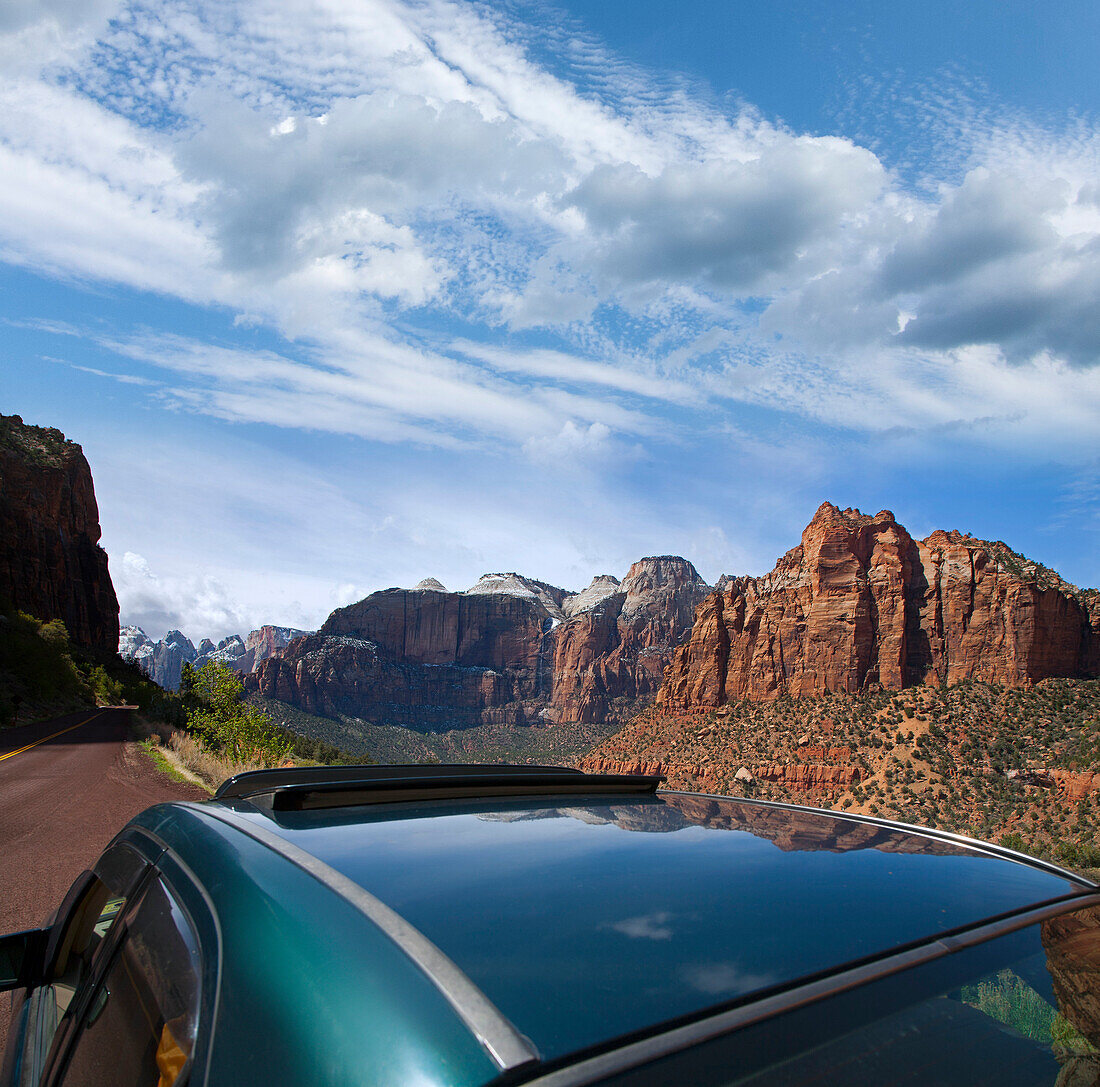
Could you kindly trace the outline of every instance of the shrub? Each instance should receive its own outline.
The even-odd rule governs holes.
[[[185,700],[193,705],[186,719],[188,728],[197,734],[210,749],[235,761],[242,762],[256,760],[268,764],[280,763],[290,754],[293,744],[260,710],[242,701],[243,686],[234,672],[219,662],[209,661],[198,669],[186,669],[181,686],[185,691]]]

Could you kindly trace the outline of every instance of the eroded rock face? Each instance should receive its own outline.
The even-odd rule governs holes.
[[[236,668],[239,661],[246,651],[244,640],[238,635],[234,634],[223,639],[215,645],[210,638],[203,638],[196,650],[196,656],[192,664],[196,667],[200,667],[209,661],[214,661],[225,665],[231,668]]]
[[[226,660],[236,670],[243,673],[254,672],[262,662],[282,652],[296,638],[310,632],[294,628],[266,625],[250,632],[242,643],[239,636],[232,636],[240,643],[240,652],[235,654],[232,661]]]
[[[308,712],[328,716],[343,714],[421,731],[443,731],[491,722],[518,725],[527,723],[522,693],[528,677],[521,673],[448,665],[421,665],[407,661],[397,661],[373,642],[351,636],[320,633],[297,638],[283,654],[264,661],[256,672],[245,677],[245,689],[298,706]]]
[[[98,546],[101,532],[90,469],[79,445],[67,440],[59,431],[26,425],[19,416],[0,416],[0,594],[16,607],[44,620],[61,619],[74,643],[116,651],[119,640],[119,607],[108,570],[107,554]]]
[[[513,573],[487,575],[466,593],[450,593],[421,582],[414,590],[388,589],[334,612],[313,639],[296,639],[277,656],[258,664],[247,688],[318,714],[343,714],[430,731],[484,724],[550,724],[560,721],[590,722],[626,718],[641,699],[654,696],[676,641],[690,629],[693,607],[709,591],[689,562],[678,558],[662,557],[636,562],[622,583],[605,574],[578,595]]]
[[[662,556],[638,560],[613,592],[606,580],[593,592],[596,583],[566,603],[566,607],[587,594],[595,601],[584,610],[570,612],[570,618],[558,629],[554,653],[554,687],[551,712],[560,720],[593,722],[629,716],[627,704],[652,696],[658,689],[677,643],[691,629],[695,610],[710,590],[690,562],[680,557]],[[624,703],[617,713],[615,702]]]
[[[259,663],[254,673],[246,677],[246,688],[322,715],[344,714],[425,731],[440,731],[489,723],[525,724],[550,692],[549,658],[544,649],[554,621],[534,592],[484,591],[463,594],[419,588],[383,590],[332,614],[317,634],[294,639],[285,650]]]
[[[164,639],[156,644],[152,660],[151,678],[159,685],[168,690],[179,690],[182,667],[184,662],[193,663],[198,655],[193,643],[179,630],[170,630]]]
[[[215,645],[210,638],[203,638],[197,647],[178,630],[169,631],[161,641],[155,643],[137,626],[123,627],[117,651],[125,659],[135,660],[146,674],[165,689],[176,690],[180,687],[182,665],[186,662],[198,668],[209,662],[215,662],[242,673],[252,672],[265,660],[282,652],[294,638],[310,632],[291,628],[266,625],[249,633],[247,640],[236,634],[225,637]]]
[[[728,579],[699,608],[689,641],[676,652],[657,699],[668,708],[714,707],[736,698],[768,700],[783,694],[798,696],[857,691],[875,682],[891,690],[931,681],[953,683],[969,678],[1018,686],[1051,677],[1095,674],[1095,647],[1090,614],[1074,588],[1001,545],[942,531],[916,542],[887,510],[873,517],[825,503],[804,532],[801,545],[783,556],[769,575]]]
[[[128,625],[121,628],[118,649],[119,656],[127,660],[135,660],[140,664],[152,656],[155,645],[140,627]]]

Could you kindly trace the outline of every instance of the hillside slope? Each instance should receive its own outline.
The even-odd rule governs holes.
[[[580,762],[586,770],[664,772],[674,788],[794,801],[899,819],[1028,846],[1068,861],[1100,865],[1100,680],[1049,679],[1027,689],[967,680],[956,685],[795,698],[784,696],[765,703],[740,698],[719,708],[671,712],[655,706],[598,746]]]

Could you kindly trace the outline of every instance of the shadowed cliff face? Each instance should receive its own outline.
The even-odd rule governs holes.
[[[689,641],[676,652],[657,700],[668,708],[714,707],[734,698],[769,700],[784,694],[798,696],[857,691],[877,682],[890,690],[927,682],[954,683],[968,678],[1017,686],[1049,678],[1096,675],[1096,615],[1086,598],[1051,572],[1020,558],[1003,545],[941,531],[916,542],[887,510],[873,517],[823,504],[803,534],[801,545],[786,554],[765,578],[732,578],[700,606]]]
[[[259,665],[245,683],[249,690],[325,715],[341,714],[433,732],[482,724],[544,724],[562,721],[590,722],[624,719],[657,690],[677,639],[689,631],[694,608],[709,590],[689,562],[671,556],[636,562],[621,584],[605,574],[582,593],[574,594],[512,575],[489,575],[467,593],[451,593],[437,587],[385,590],[332,613],[317,635],[295,640],[286,650]]]
[[[42,620],[62,619],[74,643],[116,651],[119,639],[119,607],[108,571],[107,556],[98,544],[101,534],[91,472],[79,446],[65,439],[59,431],[24,425],[19,416],[0,416],[0,597]]]

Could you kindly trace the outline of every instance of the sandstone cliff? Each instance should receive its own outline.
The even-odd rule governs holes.
[[[0,597],[41,620],[62,619],[74,644],[116,650],[119,638],[119,608],[108,570],[107,555],[98,545],[101,534],[98,511],[90,470],[79,446],[67,440],[59,431],[26,425],[19,416],[0,416]]]
[[[615,592],[605,575],[567,605],[587,594],[592,603],[584,610],[571,611],[571,617],[558,629],[554,651],[554,684],[551,710],[557,719],[589,722],[606,720],[616,700],[631,702],[648,697],[658,689],[678,641],[691,628],[696,607],[710,591],[690,562],[676,556],[661,556],[636,561]]]
[[[537,597],[498,593],[461,594],[436,591],[391,589],[378,592],[351,606],[333,612],[317,634],[294,639],[284,652],[263,662],[245,679],[246,688],[317,714],[355,716],[426,731],[439,731],[493,722],[523,724],[539,709],[534,700],[550,691],[549,663],[542,648],[553,621]]]
[[[595,579],[588,589],[576,594],[513,573],[484,575],[467,593],[449,593],[431,578],[411,590],[389,589],[333,613],[315,636],[296,639],[246,679],[247,689],[322,715],[342,714],[431,732],[483,724],[541,724],[622,720],[655,694],[677,640],[689,630],[695,605],[709,591],[689,562],[666,555],[636,562],[621,584],[607,574]]]
[[[1015,554],[1005,544],[985,542],[956,532],[937,531],[924,540],[914,540],[888,510],[871,517],[823,503],[803,534],[801,545],[783,556],[768,576],[729,578],[699,608],[689,641],[677,650],[658,696],[658,704],[670,709],[713,707],[738,698],[760,700],[862,690],[875,683],[892,690],[925,683],[975,679],[1017,686],[1055,677],[1096,675],[1098,608],[1050,571]]]
[[[225,662],[238,671],[244,673],[255,671],[263,661],[280,653],[296,638],[310,632],[301,629],[269,625],[265,625],[257,629],[251,631],[240,646],[240,652],[235,652],[232,660],[226,659]],[[238,642],[242,642],[239,636],[233,636]],[[223,648],[220,644],[219,651]]]

